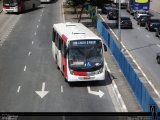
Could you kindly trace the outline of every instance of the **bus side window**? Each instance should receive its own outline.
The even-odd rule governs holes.
[[[55,35],[55,44],[58,49],[59,49],[59,40],[57,32]]]
[[[59,50],[63,49],[62,48],[62,42],[63,42],[60,36],[59,37]]]
[[[52,37],[52,41],[55,42],[56,37],[56,33],[54,29],[53,30]]]

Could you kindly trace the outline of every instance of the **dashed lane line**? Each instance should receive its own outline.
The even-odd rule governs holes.
[[[38,21],[40,22],[40,18]]]
[[[18,86],[17,93],[19,93],[21,88],[21,86]]]
[[[61,93],[63,93],[63,86],[61,84]]]
[[[28,56],[32,55],[31,54],[30,50],[28,53]]]
[[[146,37],[150,38],[149,34],[148,36],[147,34]]]
[[[25,65],[24,68],[24,73],[26,71],[27,67]]]
[[[158,47],[160,47],[160,44],[157,44]]]
[[[32,46],[34,43],[34,41],[32,41]]]
[[[37,25],[37,29],[39,26],[40,25]]]

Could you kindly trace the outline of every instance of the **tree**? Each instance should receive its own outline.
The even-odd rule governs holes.
[[[87,4],[91,4],[89,5],[95,6],[102,7],[105,2],[110,1],[108,0],[68,0],[71,6],[72,4],[73,8],[74,6],[75,12],[76,13],[78,14],[76,8],[78,7],[76,6],[81,6],[81,9],[79,17],[78,22],[80,22],[83,11],[86,5]]]

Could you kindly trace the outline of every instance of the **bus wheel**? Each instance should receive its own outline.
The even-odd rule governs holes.
[[[57,60],[57,56],[56,59],[56,68],[59,69]]]

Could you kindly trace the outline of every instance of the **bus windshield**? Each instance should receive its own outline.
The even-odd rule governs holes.
[[[69,60],[69,65],[70,69],[76,70],[87,71],[91,71],[99,69],[103,66],[103,56],[102,43],[98,40],[82,40],[78,41],[71,41],[69,47],[69,54],[68,52]]]
[[[3,3],[3,4],[11,6],[16,6],[18,4],[18,0],[4,0]]]

